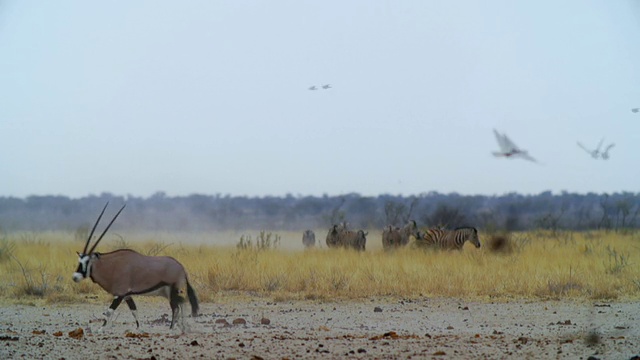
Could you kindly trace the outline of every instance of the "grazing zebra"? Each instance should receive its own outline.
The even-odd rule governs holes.
[[[341,246],[341,241],[340,236],[341,230],[339,229],[339,225],[333,225],[330,229],[327,235],[326,239],[326,243],[327,247],[332,248]]]
[[[308,229],[303,232],[302,242],[305,247],[306,248],[310,248],[315,246],[316,239],[315,238],[315,233],[311,230]]]
[[[396,245],[400,243],[400,235],[399,228],[389,225],[384,228],[382,234],[382,242],[384,250],[388,250],[398,246]]]
[[[346,230],[341,233],[341,240],[342,246],[346,248],[350,248],[354,249],[358,251],[365,251],[366,241],[366,237],[367,233],[362,230],[354,231]]]
[[[438,247],[436,248],[449,249],[462,250],[464,243],[467,241],[471,242],[476,248],[480,248],[481,246],[478,235],[477,229],[473,227],[461,227],[454,230],[433,229],[429,229],[418,239],[417,244],[423,246]]]
[[[329,231],[326,238],[326,243],[329,248],[334,248],[338,247],[351,248],[361,251],[365,251],[367,233],[362,230],[355,231],[347,230],[345,228],[345,223],[338,225],[333,225]]]
[[[411,235],[418,239],[420,235],[419,234],[416,222],[414,220],[410,220],[403,228],[388,226],[384,228],[382,236],[383,249],[388,250],[400,247],[405,246],[409,243]]]

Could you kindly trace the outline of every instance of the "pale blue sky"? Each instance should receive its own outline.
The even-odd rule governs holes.
[[[640,191],[640,115],[629,110],[640,105],[640,0],[448,1],[302,1],[11,1],[0,2],[0,196],[61,195],[77,197],[104,192],[147,196],[161,190],[171,196],[192,194],[271,195],[336,195],[349,192],[371,195],[386,193],[408,195],[431,191],[471,194],[538,193],[542,191],[599,192]],[[498,149],[492,128],[509,135],[513,141],[544,164],[494,158],[490,153]],[[576,145],[577,140],[594,147],[602,137],[615,144],[609,161],[594,161]],[[330,90],[308,91],[309,85],[333,84]]]

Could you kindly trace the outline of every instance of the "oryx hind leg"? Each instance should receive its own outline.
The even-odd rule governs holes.
[[[184,330],[184,313],[182,309],[183,304],[185,300],[180,294],[181,292],[179,288],[172,286],[170,290],[170,304],[172,311],[172,319],[170,329],[173,329],[175,324],[178,319],[179,325],[182,330]],[[180,319],[177,317],[180,316]]]
[[[135,303],[133,300],[130,296],[129,296],[125,298],[125,300],[128,306],[131,311],[136,323],[136,327],[139,328],[140,326],[139,321],[137,315],[137,308]]]

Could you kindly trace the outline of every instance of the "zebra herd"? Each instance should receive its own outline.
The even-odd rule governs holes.
[[[403,227],[386,226],[382,232],[382,244],[385,251],[391,250],[403,247],[409,244],[411,237],[415,238],[415,246],[421,248],[433,248],[440,249],[461,250],[467,240],[477,248],[481,247],[477,229],[473,227],[461,227],[451,230],[436,228],[429,228],[423,232],[419,230],[415,221],[411,220]],[[326,245],[330,248],[346,248],[361,251],[365,250],[367,233],[362,230],[349,230],[347,223],[343,222],[339,224],[334,224],[329,230],[326,239]],[[311,230],[304,230],[302,241],[305,248],[310,248],[315,246],[315,233]]]
[[[366,243],[366,233],[362,230],[355,231],[347,229],[347,223],[340,223],[342,224],[332,226],[327,235],[326,239],[326,243],[329,248],[339,248],[337,247],[350,248],[359,251],[364,251]]]

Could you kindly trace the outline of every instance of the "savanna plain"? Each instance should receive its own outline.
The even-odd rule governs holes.
[[[394,251],[383,251],[380,232],[369,230],[366,252],[326,248],[323,243],[326,230],[318,229],[316,247],[306,250],[301,243],[302,232],[255,231],[208,233],[114,233],[107,235],[95,251],[104,252],[127,247],[146,255],[173,256],[185,266],[200,301],[200,315],[194,318],[187,315],[183,326],[169,330],[170,310],[167,299],[155,297],[134,297],[138,305],[139,329],[125,304],[117,309],[113,323],[103,329],[103,313],[111,302],[111,296],[89,280],[74,284],[71,277],[79,262],[76,252],[82,250],[87,235],[70,232],[0,234],[0,359],[75,359],[79,358],[118,359],[269,359],[332,358],[537,359],[633,359],[640,353],[640,233],[631,231],[607,232],[550,232],[536,231],[498,235],[480,233],[481,249],[467,244],[461,252],[417,249],[412,244]],[[183,313],[190,314],[189,304],[185,303]]]

